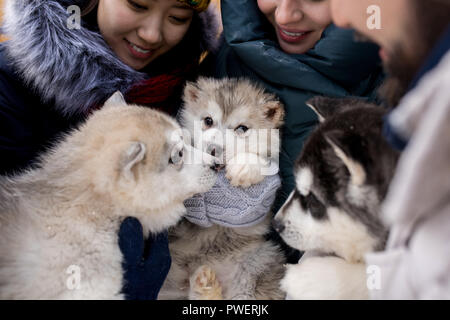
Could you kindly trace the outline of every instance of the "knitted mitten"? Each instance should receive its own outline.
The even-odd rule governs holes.
[[[217,181],[211,190],[203,194],[199,194],[185,201],[184,204],[187,210],[186,218],[193,223],[205,227],[209,227],[215,224],[227,227],[246,227],[254,225],[262,221],[270,210],[275,198],[277,189],[281,186],[281,181],[279,175],[268,176],[260,183],[251,186],[247,188],[233,187],[225,177],[225,170],[221,170],[218,175]]]

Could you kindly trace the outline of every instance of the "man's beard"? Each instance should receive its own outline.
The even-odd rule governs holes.
[[[414,62],[412,58],[407,55],[402,44],[398,43],[389,55],[389,61],[383,63],[384,69],[388,76],[380,88],[378,94],[389,107],[393,107],[397,105],[406,92],[408,87],[414,76],[415,72],[418,68],[418,61]],[[373,42],[370,38],[364,34],[356,30],[354,32],[354,42]]]
[[[412,13],[410,18],[403,27],[403,32],[405,36],[402,44],[400,41],[392,47],[388,61],[384,65],[388,77],[379,90],[379,94],[389,107],[393,107],[397,106],[402,98],[406,93],[414,78],[444,31],[448,25],[450,16],[450,3],[446,0],[412,0],[411,5]]]
[[[389,61],[384,63],[384,68],[387,74],[387,78],[379,90],[379,95],[389,107],[393,107],[397,106],[404,95],[406,94],[409,87],[419,69],[422,62],[422,55],[417,54],[413,57],[405,52],[404,46],[398,44],[392,51],[389,57]],[[419,54],[419,51],[415,52]]]

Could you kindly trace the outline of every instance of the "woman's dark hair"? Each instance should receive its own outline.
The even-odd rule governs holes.
[[[186,34],[179,44],[163,55],[151,63],[148,67],[143,70],[151,74],[158,74],[163,73],[168,69],[166,68],[175,69],[186,66],[187,64],[198,63],[202,53],[207,50],[203,46],[202,33],[205,32],[201,24],[201,20],[196,11],[195,13],[190,26]]]
[[[83,16],[85,16],[92,12],[93,9],[97,7],[99,0],[88,0],[86,4],[83,6],[81,14]]]

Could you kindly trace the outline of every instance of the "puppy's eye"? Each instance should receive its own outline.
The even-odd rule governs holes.
[[[238,126],[236,129],[235,127],[235,132],[238,134],[242,134],[246,133],[249,129],[248,127],[244,125],[242,125]]]
[[[314,218],[318,219],[322,219],[326,217],[326,208],[322,203],[313,193],[310,193],[306,198],[306,205],[309,210],[309,211]]]
[[[304,211],[306,211],[308,208],[308,204],[305,196],[304,196],[298,192],[296,190],[296,194],[299,200],[301,206]]]
[[[204,123],[206,127],[211,127],[214,123],[213,119],[211,117],[207,117],[204,119]]]
[[[168,161],[170,165],[174,165],[175,166],[179,169],[183,164],[183,150],[178,150],[180,151],[176,151],[173,153],[172,154]]]

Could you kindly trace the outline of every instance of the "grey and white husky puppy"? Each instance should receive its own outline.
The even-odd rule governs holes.
[[[296,188],[274,218],[273,225],[287,244],[306,253],[298,265],[290,265],[282,282],[282,287],[291,299],[360,299],[368,297],[364,259],[366,253],[384,248],[387,232],[379,216],[381,202],[385,196],[398,159],[398,153],[391,148],[382,136],[383,115],[387,112],[384,108],[353,99],[335,99],[318,97],[310,100],[308,104],[319,116],[321,123],[308,139],[295,166]],[[318,251],[320,255],[307,257],[312,251]],[[336,274],[347,275],[337,278]]]
[[[160,232],[177,223],[186,212],[183,201],[196,193],[205,192],[214,185],[217,175],[214,168],[214,159],[201,165],[188,164],[185,160],[190,146],[184,146],[180,127],[174,119],[160,112],[144,107],[126,104],[120,93],[116,93],[101,110],[97,111],[79,128],[69,133],[47,153],[41,156],[40,167],[12,177],[0,177],[0,299],[122,299],[123,276],[122,255],[118,243],[118,232],[120,224],[125,217],[132,216],[140,220],[145,230],[144,234]]]
[[[264,220],[254,226],[242,227],[227,227],[216,225],[204,228],[183,219],[181,223],[169,231],[169,244],[172,257],[172,265],[165,283],[159,295],[159,299],[280,299],[285,297],[279,286],[284,273],[284,256],[278,246],[264,238],[269,229],[272,215],[269,211]],[[184,94],[184,106],[179,118],[183,128],[190,132],[193,145],[203,144],[202,148],[217,157],[221,157],[224,162],[227,177],[232,185],[247,187],[264,180],[264,170],[270,161],[277,158],[279,134],[269,135],[269,139],[274,139],[276,143],[268,143],[262,139],[252,139],[257,135],[281,126],[284,115],[284,108],[274,95],[267,93],[260,87],[247,80],[229,79],[216,80],[207,78],[201,78],[196,82],[187,84]],[[232,145],[231,139],[246,143]],[[224,144],[217,142],[225,136]]]

